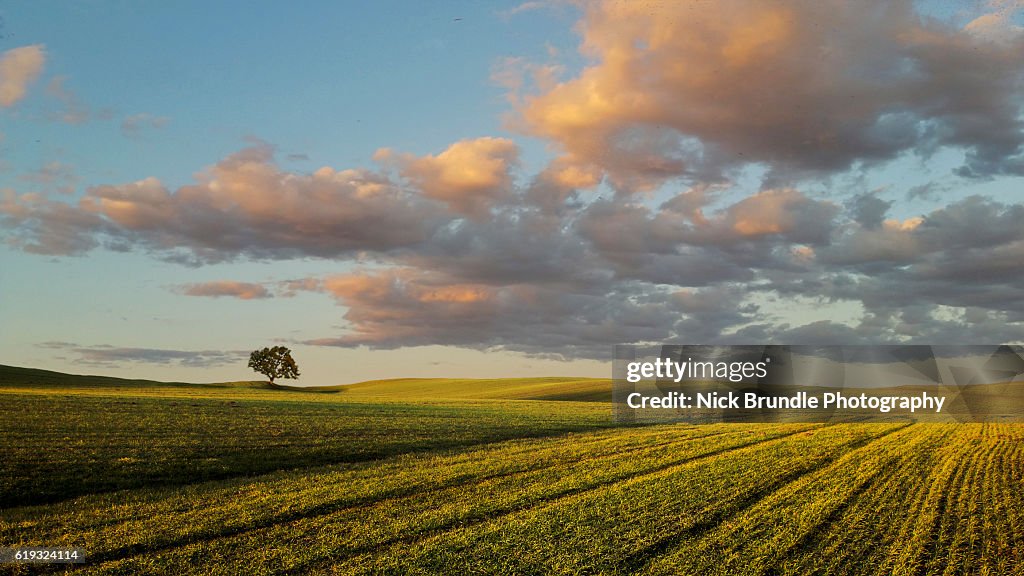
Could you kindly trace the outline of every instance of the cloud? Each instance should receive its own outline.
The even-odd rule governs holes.
[[[322,281],[317,278],[301,278],[299,279],[286,280],[277,283],[278,291],[277,296],[282,297],[295,297],[299,291],[322,291]]]
[[[526,12],[538,10],[546,7],[549,3],[540,1],[527,1],[515,6],[512,8],[499,12],[499,15],[504,18],[508,18],[515,15]]]
[[[170,119],[162,116],[156,116],[144,113],[128,115],[123,119],[120,128],[122,135],[129,138],[139,138],[147,130],[153,130],[160,129],[166,126]]]
[[[309,340],[308,344],[325,346],[389,348],[423,345],[450,345],[480,349],[502,349],[542,356],[568,358],[580,357],[597,358],[607,357],[610,343],[658,340],[670,338],[675,315],[662,303],[633,303],[627,290],[568,291],[555,285],[529,284],[491,285],[467,283],[434,272],[410,269],[340,275],[324,282],[325,289],[348,309],[344,316],[351,327],[344,336]]]
[[[752,270],[780,265],[777,256],[778,249],[788,246],[827,245],[837,226],[835,220],[839,207],[828,201],[812,199],[793,189],[765,190],[712,212],[707,208],[715,193],[709,187],[696,187],[673,197],[656,210],[639,203],[620,200],[597,201],[588,206],[577,222],[578,232],[602,255],[610,260],[621,275],[654,282],[693,286],[729,280],[753,280]]]
[[[249,352],[212,350],[192,351],[186,350],[116,347],[108,345],[85,346],[66,342],[46,342],[36,345],[43,348],[69,351],[78,355],[76,362],[87,365],[100,366],[120,365],[126,363],[158,364],[165,365],[174,364],[186,367],[205,368],[236,364],[244,361]]]
[[[1023,207],[974,196],[914,217],[891,218],[889,202],[864,192],[841,204],[790,188],[769,189],[741,197],[725,184],[694,186],[656,205],[635,196],[620,196],[550,211],[531,203],[528,189],[493,207],[486,219],[454,217],[439,203],[376,174],[372,181],[410,211],[409,222],[423,222],[417,204],[440,215],[428,232],[400,245],[354,237],[361,249],[345,248],[328,257],[343,261],[360,258],[364,268],[355,272],[264,282],[228,280],[179,286],[186,295],[249,299],[293,296],[302,291],[327,295],[336,301],[347,324],[342,333],[309,339],[311,345],[384,348],[430,345],[506,350],[551,357],[605,358],[615,343],[677,341],[724,343],[759,341],[807,344],[807,338],[852,342],[921,341],[925,333],[941,341],[960,342],[979,329],[965,327],[972,317],[1004,322],[995,334],[1024,336],[1024,292],[1015,281],[1024,252]],[[34,251],[67,252],[118,239],[164,254],[185,247],[212,262],[238,254],[267,258],[319,255],[323,245],[317,237],[277,235],[280,228],[307,217],[296,194],[336,194],[333,182],[316,182],[321,176],[284,173],[270,162],[267,150],[256,148],[233,155],[173,194],[154,180],[90,191],[78,205],[47,200],[43,195],[5,195],[0,210],[19,222],[34,222],[37,245],[23,244]],[[782,302],[807,300],[862,308],[862,318],[851,322],[781,318],[763,298]],[[345,178],[340,201],[365,201]],[[266,201],[266,219],[258,227],[246,220],[259,212]],[[232,245],[219,234],[241,235],[246,242]],[[319,203],[321,217],[339,207]],[[199,223],[210,220],[210,237]],[[306,192],[322,184],[328,191]]]
[[[838,209],[831,203],[810,199],[795,189],[765,190],[742,200],[727,210],[724,221],[731,231],[745,238],[780,235],[792,242],[810,243],[814,244],[826,242],[831,232],[833,218]]]
[[[1020,223],[1024,217],[1024,206],[1019,204],[1005,205],[980,196],[972,196],[921,216],[903,220],[885,219],[877,229],[858,225],[846,227],[830,246],[818,252],[826,264],[848,266],[870,266],[875,269],[896,267],[902,272],[915,272],[929,267],[948,271],[960,276],[966,266],[976,266],[975,270],[997,267],[999,254],[1014,250],[1024,237]],[[960,283],[968,283],[981,279],[974,275],[961,278]]]
[[[495,215],[488,221],[460,220],[440,229],[429,240],[396,256],[394,260],[398,265],[437,272],[468,282],[501,285],[519,283],[556,284],[566,286],[586,286],[598,284],[611,276],[603,259],[588,248],[586,241],[565,228],[564,220],[531,210],[509,209]]]
[[[525,200],[535,206],[550,214],[562,214],[568,209],[580,207],[578,190],[593,187],[600,182],[602,175],[596,171],[586,171],[579,166],[571,165],[564,165],[557,160],[552,162],[532,180],[525,193]]]
[[[785,298],[813,294],[826,301],[859,302],[865,313],[857,329],[864,340],[944,343],[1013,342],[1024,340],[1024,291],[1019,282],[1019,263],[1024,255],[1024,233],[1018,223],[1024,215],[1024,206],[1002,204],[976,195],[935,210],[920,217],[900,221],[887,218],[879,230],[868,231],[853,225],[844,229],[831,246],[818,250],[815,266],[806,270],[775,274],[760,289],[769,290]]]
[[[0,59],[0,107],[11,107],[24,97],[30,84],[36,80],[42,71],[46,57],[43,45],[38,44],[11,49],[1,54]]]
[[[1019,41],[1024,34],[1024,28],[1016,25],[1011,18],[1024,7],[1024,3],[1019,0],[991,0],[988,4],[992,11],[981,15],[970,22],[963,28],[969,33],[983,39],[994,42],[1011,45]]]
[[[178,287],[181,293],[188,296],[219,297],[227,296],[245,300],[270,298],[274,295],[264,286],[260,284],[226,281],[213,281],[204,283],[188,284]]]
[[[879,228],[883,225],[884,217],[892,205],[892,201],[886,201],[879,198],[874,194],[868,193],[863,193],[854,196],[850,202],[850,208],[853,213],[852,218],[864,228],[870,230],[874,230]]]
[[[1024,234],[1018,224],[1023,208],[975,196],[915,218],[893,219],[865,196],[844,207],[808,197],[792,189],[768,191],[710,210],[710,192],[692,189],[665,203],[658,212],[620,201],[596,202],[583,212],[576,234],[544,233],[547,216],[538,215],[468,229],[402,260],[402,267],[345,274],[310,284],[311,289],[329,294],[344,308],[348,325],[343,335],[310,340],[311,345],[384,348],[438,344],[569,357],[606,358],[615,343],[677,341],[719,343],[762,341],[796,344],[819,342],[861,343],[1011,341],[1024,339],[1024,288],[1019,287],[1019,263],[1024,256]],[[782,318],[760,295],[782,302],[808,301],[863,309],[857,321]],[[760,212],[766,216],[754,228],[746,226],[747,218]]]
[[[46,89],[47,94],[61,103],[63,109],[50,115],[55,120],[73,125],[82,124],[88,121],[91,115],[90,111],[80,100],[76,94],[65,86],[67,76],[54,76],[48,83]]]
[[[0,223],[7,227],[6,239],[8,244],[33,254],[50,255],[82,254],[100,245],[97,237],[105,232],[116,236],[120,232],[101,217],[64,202],[49,200],[45,195],[32,192],[18,195],[9,189],[0,190]]]
[[[602,170],[622,193],[648,190],[672,178],[713,181],[732,168],[756,163],[769,168],[765,186],[776,187],[804,176],[827,175],[890,160],[911,152],[925,157],[944,147],[965,151],[964,176],[987,177],[997,174],[1024,174],[1024,121],[1021,116],[1024,38],[991,43],[974,33],[917,15],[910,0],[863,5],[837,1],[679,3],[634,3],[609,1],[584,4],[581,53],[592,62],[574,77],[522,98],[511,126],[556,143],[562,164]]]
[[[702,3],[585,3],[579,28],[588,65],[571,77],[556,63],[537,65],[513,57],[496,66],[492,78],[508,91],[514,129],[543,138],[555,155],[532,174],[521,174],[519,145],[507,138],[466,138],[425,156],[383,147],[374,155],[377,167],[299,172],[278,166],[271,146],[258,142],[200,171],[191,183],[172,189],[155,177],[88,188],[80,199],[54,198],[43,191],[0,191],[0,220],[9,244],[37,254],[81,254],[98,247],[149,252],[158,257],[195,265],[236,260],[329,259],[343,272],[260,282],[242,278],[177,286],[185,295],[250,299],[315,294],[334,300],[346,324],[339,333],[318,334],[307,343],[328,346],[385,348],[443,345],[569,358],[608,358],[615,343],[841,343],[1024,341],[1024,290],[1019,283],[1024,251],[1024,205],[978,196],[949,201],[967,178],[996,178],[1023,172],[1024,44],[1012,33],[992,32],[1013,22],[996,14],[960,28],[917,14],[912,3],[728,2]],[[894,201],[896,184],[864,190],[871,169],[897,158],[930,156],[963,157],[957,171],[924,184],[908,180],[906,197]],[[91,354],[115,354],[102,347],[81,347]],[[151,126],[154,117],[139,118],[136,127]],[[921,198],[933,206],[918,214]]]
[[[496,311],[498,290],[481,284],[455,283],[433,274],[401,269],[374,273],[344,275],[326,279],[323,289],[350,308],[345,318],[354,325],[355,333],[341,341],[350,344],[372,344],[385,347],[398,336],[402,342],[414,341],[420,344],[468,343],[471,334],[490,324]],[[449,340],[457,334],[459,342]],[[441,338],[436,342],[430,342],[434,338]]]
[[[330,258],[350,256],[360,251],[386,252],[423,241],[451,218],[443,207],[415,193],[406,192],[380,173],[362,169],[340,171],[325,166],[308,175],[283,171],[273,161],[271,147],[259,144],[232,155],[197,175],[197,182],[171,191],[154,177],[130,183],[90,187],[76,205],[51,200],[39,195],[6,193],[0,203],[0,217],[11,229],[8,240],[29,252],[58,255],[82,254],[101,244],[143,248],[167,258],[196,263],[230,260],[242,256],[260,259],[282,259],[306,256]]]
[[[512,179],[510,171],[518,162],[518,148],[515,143],[507,139],[490,137],[458,141],[436,156],[430,155],[420,157],[399,153],[387,148],[378,150],[374,156],[374,160],[397,169],[402,177],[428,197],[447,203],[450,208],[460,213],[477,217],[485,217],[493,206],[509,198],[512,193]]]
[[[926,200],[937,200],[942,192],[948,192],[956,187],[950,182],[941,182],[931,181],[923,184],[913,186],[907,190],[906,195],[907,200],[921,199]]]
[[[37,169],[20,175],[18,179],[41,187],[45,191],[53,191],[63,194],[70,194],[74,192],[76,186],[80,179],[77,175],[73,166],[57,161],[51,161]]]

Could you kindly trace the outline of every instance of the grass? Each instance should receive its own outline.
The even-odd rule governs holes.
[[[452,449],[516,438],[547,436],[611,426],[608,407],[598,404],[562,404],[557,411],[537,402],[414,399],[402,401],[374,396],[306,394],[266,387],[163,384],[91,381],[60,389],[54,383],[0,386],[0,506],[54,501],[96,492],[169,484],[183,484],[328,464],[366,462],[412,452]]]
[[[590,401],[606,391],[607,381],[574,379],[377,381],[311,395],[256,385],[191,385],[65,377],[0,369],[0,483],[0,545],[84,546],[90,563],[71,569],[85,574],[809,574],[1024,574],[1024,426],[1009,424],[739,424],[614,426],[608,404]],[[30,573],[26,566],[0,565],[0,572]]]
[[[354,395],[364,395],[394,398],[424,398],[534,400],[598,402],[611,402],[611,384],[610,379],[548,377],[544,378],[458,379],[427,378],[378,380],[348,385],[316,387],[310,389],[318,391],[343,392]]]

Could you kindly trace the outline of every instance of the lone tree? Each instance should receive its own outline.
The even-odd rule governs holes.
[[[248,366],[257,372],[268,377],[272,385],[276,378],[296,379],[299,375],[299,370],[288,348],[283,346],[276,346],[251,352]]]

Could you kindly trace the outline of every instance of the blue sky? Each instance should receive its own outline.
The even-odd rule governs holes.
[[[1024,257],[1024,239],[1015,231],[1024,169],[1020,11],[1018,3],[881,3],[871,8],[837,7],[828,15],[801,1],[779,10],[760,3],[654,3],[643,9],[618,3],[307,3],[299,10],[281,3],[203,3],[37,2],[3,8],[0,80],[0,362],[76,372],[188,380],[245,379],[247,351],[280,342],[294,348],[307,385],[404,376],[608,375],[613,343],[680,341],[699,343],[1018,341],[1024,336],[1015,258]]]

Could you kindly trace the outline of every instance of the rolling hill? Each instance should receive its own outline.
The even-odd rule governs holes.
[[[628,574],[1021,574],[1024,561],[1024,425],[1007,423],[742,423],[625,425],[615,422],[606,403],[538,400],[597,399],[609,392],[608,380],[559,378],[480,380],[442,379],[384,380],[310,390],[331,393],[304,394],[259,383],[190,384],[71,375],[3,366],[0,373],[0,540],[6,547],[75,546],[85,549],[85,563],[67,566],[67,572],[94,574],[597,574],[616,576]],[[0,573],[28,574],[30,566],[4,566]]]
[[[514,400],[542,400],[606,402],[611,400],[611,381],[606,379],[555,377],[482,379],[414,378],[375,380],[352,384],[325,386],[300,386],[277,383],[272,385],[265,381],[243,381],[212,383],[167,382],[141,379],[129,379],[90,375],[76,375],[38,369],[0,365],[0,386],[60,387],[64,388],[161,387],[238,388],[269,389],[300,392],[340,393],[396,399],[411,398]]]

